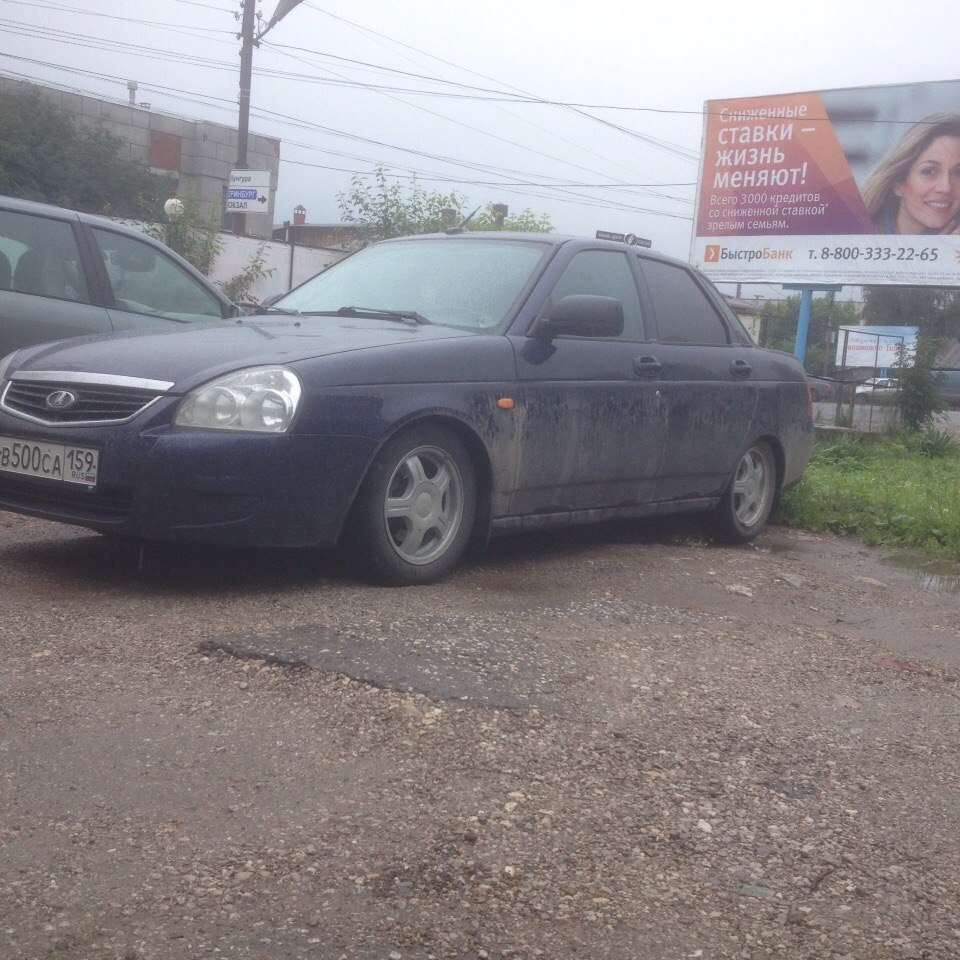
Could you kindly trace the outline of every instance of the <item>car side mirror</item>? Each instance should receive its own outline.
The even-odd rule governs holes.
[[[622,334],[624,327],[623,305],[616,298],[594,295],[571,295],[563,298],[551,308],[549,316],[539,318],[531,328],[530,336],[549,340],[559,336],[615,338]]]

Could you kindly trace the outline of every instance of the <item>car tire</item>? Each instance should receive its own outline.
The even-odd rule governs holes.
[[[426,424],[410,427],[388,441],[376,457],[364,481],[353,509],[349,549],[355,564],[367,580],[396,585],[426,584],[445,576],[458,563],[468,544],[476,512],[476,475],[467,449],[453,431],[440,425]]]
[[[778,486],[778,468],[772,448],[766,441],[755,441],[744,451],[716,509],[714,520],[715,539],[725,543],[745,543],[757,536],[765,527],[775,502]]]

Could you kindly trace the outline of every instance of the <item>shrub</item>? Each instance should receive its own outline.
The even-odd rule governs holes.
[[[940,393],[939,384],[940,376],[934,372],[932,368],[936,354],[936,341],[922,338],[918,339],[913,365],[901,368],[896,404],[901,421],[905,428],[912,431],[918,431],[930,425],[936,415],[945,409]]]

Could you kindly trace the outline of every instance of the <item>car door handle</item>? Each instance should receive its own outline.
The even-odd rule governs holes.
[[[643,377],[656,377],[662,370],[663,364],[653,356],[643,356],[634,359],[634,370],[637,375]]]
[[[746,360],[738,359],[732,362],[730,366],[731,372],[734,377],[744,378],[749,377],[752,372],[752,368]]]

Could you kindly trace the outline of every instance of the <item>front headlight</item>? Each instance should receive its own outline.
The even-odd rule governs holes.
[[[301,394],[300,380],[292,371],[277,367],[263,367],[241,371],[213,381],[188,393],[180,403],[174,421],[176,425],[214,429],[282,433],[288,429],[296,412]]]
[[[4,381],[6,376],[6,372],[11,362],[17,351],[15,351],[0,359],[0,382]]]

